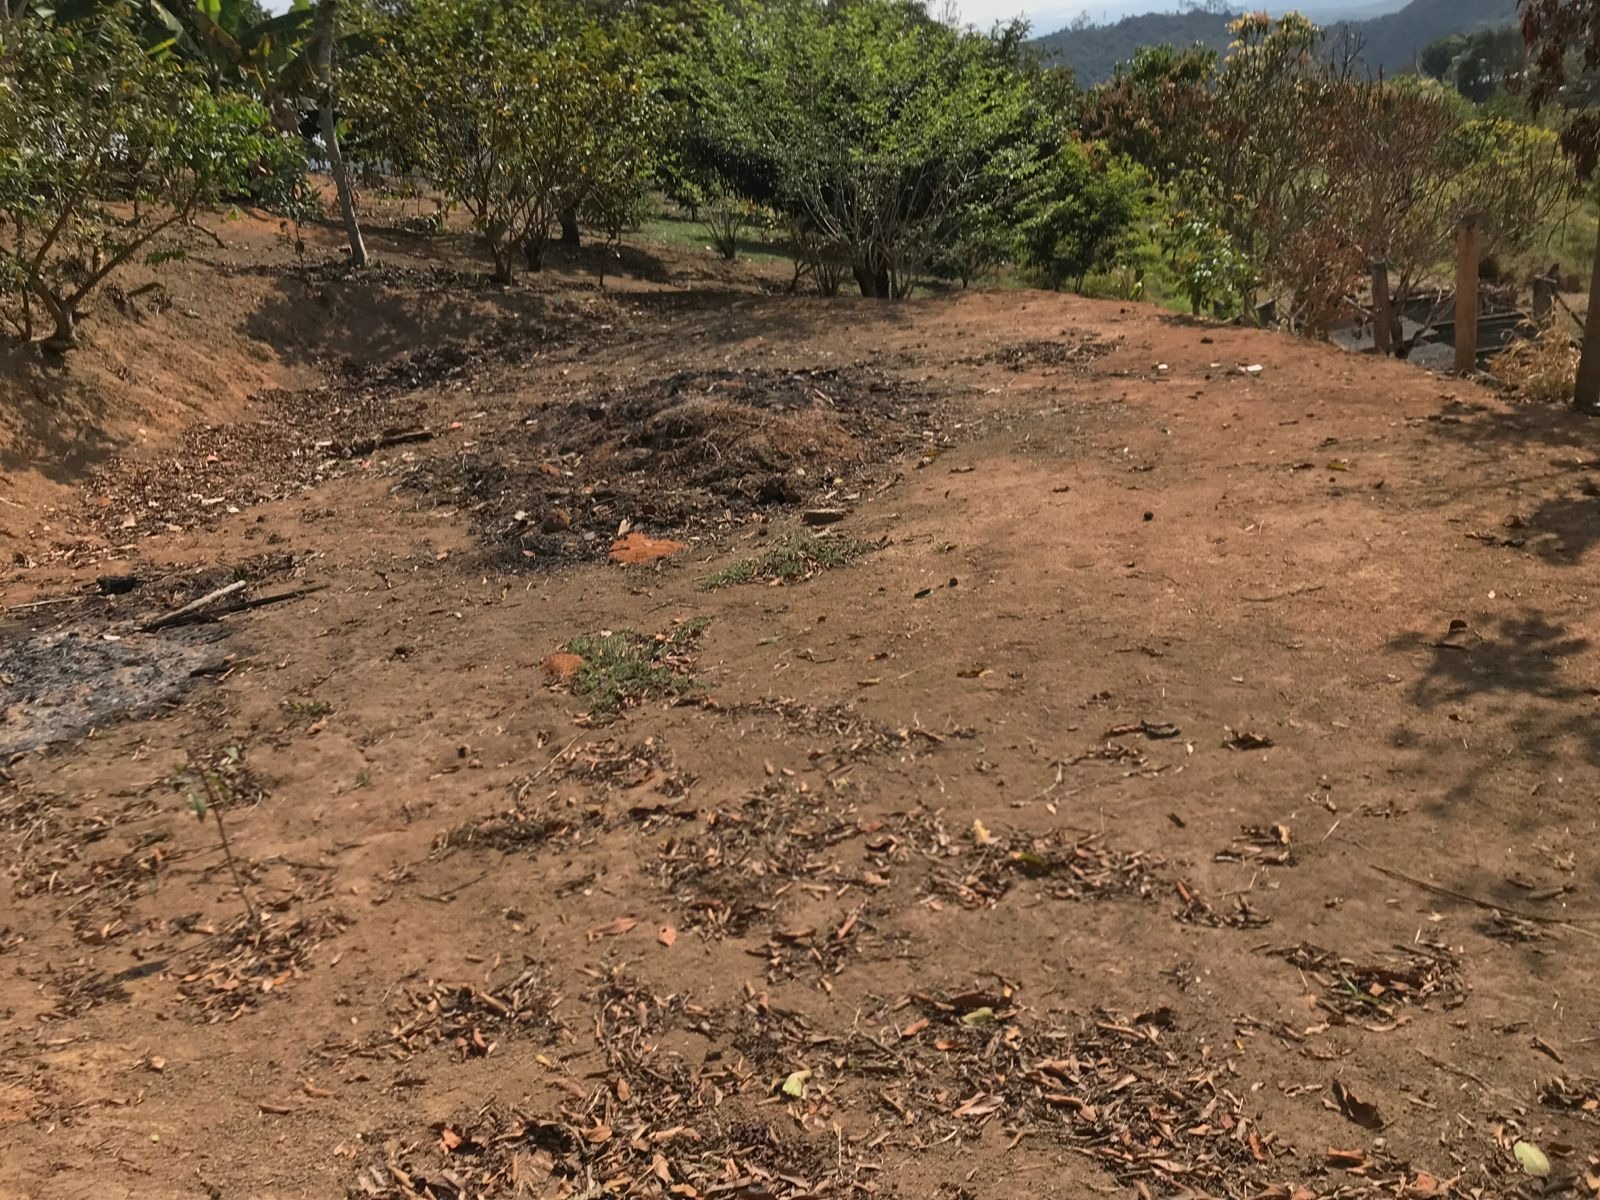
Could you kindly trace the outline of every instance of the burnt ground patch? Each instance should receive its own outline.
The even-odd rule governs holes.
[[[196,676],[223,670],[226,654],[226,632],[217,628],[184,628],[108,640],[102,630],[86,627],[62,629],[39,636],[20,635],[0,643],[0,684],[6,698],[0,709],[0,758],[35,749],[79,735],[131,713],[148,711],[186,691]]]
[[[803,369],[764,368],[692,370],[599,390],[533,410],[495,436],[483,437],[451,458],[435,458],[416,464],[402,486],[467,510],[478,538],[506,563],[535,564],[603,556],[624,524],[677,534],[709,531],[757,514],[812,502],[845,501],[875,484],[886,462],[952,444],[956,425],[937,390],[908,383],[871,366]]]

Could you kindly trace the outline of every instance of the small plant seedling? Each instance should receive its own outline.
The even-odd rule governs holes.
[[[738,584],[774,580],[787,584],[802,582],[824,571],[850,565],[875,547],[871,544],[851,539],[801,532],[786,537],[757,557],[741,560],[702,580],[699,585],[702,590],[714,590]]]
[[[678,626],[669,633],[649,637],[630,630],[603,631],[574,638],[564,649],[584,660],[570,678],[573,693],[590,701],[594,714],[608,718],[653,696],[688,696],[703,686],[692,675],[688,653],[710,621],[701,617]]]
[[[217,825],[225,858],[252,926],[259,926],[260,919],[231,848],[231,843],[223,816],[224,804],[234,796],[233,790],[223,772],[206,766],[196,755],[193,760],[200,765],[195,772],[203,793],[189,792],[188,807],[202,824],[209,812]],[[238,749],[229,747],[227,762],[236,763],[238,759]]]
[[[323,700],[314,698],[288,699],[283,702],[283,707],[292,715],[297,718],[313,721],[329,715],[334,711],[331,704]]]
[[[370,787],[372,782],[371,771],[367,768],[363,768],[357,772],[355,779],[355,788],[362,789]]]

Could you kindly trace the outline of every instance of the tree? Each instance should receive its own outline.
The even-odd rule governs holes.
[[[296,171],[296,148],[272,134],[266,110],[249,98],[229,93],[217,95],[178,62],[153,57],[140,45],[120,11],[70,25],[42,17],[11,21],[0,33],[0,211],[6,226],[0,237],[0,300],[7,318],[23,339],[33,338],[36,305],[51,322],[46,347],[63,352],[76,344],[79,321],[89,299],[108,277],[138,256],[153,264],[180,252],[153,246],[160,236],[191,220],[200,205],[266,174]]]
[[[1563,109],[1568,116],[1559,138],[1583,181],[1592,180],[1600,160],[1600,113],[1593,81],[1600,70],[1600,0],[1521,0],[1521,28],[1530,58],[1521,83],[1535,113],[1551,106]],[[1597,240],[1589,291],[1589,303],[1574,397],[1575,408],[1600,415],[1600,240]]]
[[[1449,35],[1430,44],[1419,55],[1419,66],[1424,74],[1453,87],[1474,104],[1483,104],[1500,92],[1510,77],[1520,70],[1525,58],[1525,49],[1520,32],[1514,24],[1502,27],[1483,29]]]
[[[652,143],[657,110],[650,58],[640,36],[623,20],[610,30],[577,6],[557,0],[405,0],[380,38],[380,50],[364,64],[362,87],[352,100],[393,160],[424,173],[442,192],[463,205],[490,251],[497,281],[511,282],[519,255],[537,270],[561,210],[594,202],[595,187],[637,186]]]
[[[333,57],[338,38],[338,0],[320,0],[315,38],[316,72],[320,129],[337,195],[338,204],[348,243],[350,267],[361,268],[368,266],[368,254],[357,215],[353,189],[339,142],[336,111]]]
[[[779,211],[818,244],[842,249],[861,294],[884,299],[908,295],[918,273],[951,244],[971,203],[995,199],[998,179],[993,163],[1020,127],[1029,102],[1028,81],[1017,65],[1020,31],[1003,29],[990,36],[962,33],[936,23],[914,6],[883,0],[823,6],[808,0],[780,0],[714,15],[708,26],[704,71],[693,81],[699,118],[690,139],[733,191]]]
[[[1356,72],[1346,46],[1329,46],[1318,28],[1297,15],[1275,20],[1258,14],[1234,22],[1236,41],[1220,65],[1206,52],[1152,51],[1142,55],[1097,99],[1092,117],[1113,146],[1140,154],[1171,190],[1178,206],[1227,235],[1220,243],[1190,235],[1203,227],[1179,223],[1174,245],[1202,247],[1194,261],[1230,264],[1235,254],[1247,265],[1254,284],[1280,301],[1279,312],[1291,326],[1316,335],[1359,310],[1358,293],[1369,285],[1378,347],[1402,353],[1397,311],[1422,277],[1448,258],[1459,226],[1470,215],[1505,249],[1521,248],[1536,235],[1543,220],[1570,200],[1570,181],[1548,134],[1504,119],[1477,117],[1462,97],[1430,81],[1370,79]]]
[[[1081,291],[1088,273],[1108,265],[1124,245],[1141,208],[1145,180],[1142,171],[1129,162],[1076,142],[1067,142],[1052,157],[1021,206],[1019,227],[1025,263],[1039,271],[1050,287],[1058,289],[1070,281]]]

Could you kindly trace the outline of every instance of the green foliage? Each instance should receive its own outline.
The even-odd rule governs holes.
[[[1454,33],[1430,44],[1419,54],[1418,65],[1425,75],[1453,87],[1472,103],[1483,104],[1502,92],[1509,77],[1521,69],[1526,57],[1525,45],[1519,27],[1509,24],[1501,27]]]
[[[871,544],[845,538],[801,532],[784,538],[757,557],[741,560],[705,578],[699,585],[703,590],[716,590],[724,587],[761,580],[791,584],[804,581],[822,572],[850,565],[873,548]]]
[[[564,649],[584,660],[571,677],[572,692],[589,701],[595,714],[609,718],[652,697],[686,697],[700,690],[701,685],[690,673],[688,655],[710,621],[701,619],[684,623],[666,635],[647,636],[629,630],[603,631],[574,638]]]
[[[202,203],[244,190],[265,176],[294,176],[301,165],[297,152],[272,133],[265,110],[255,100],[230,92],[214,93],[183,63],[146,54],[122,14],[113,10],[72,26],[41,18],[15,21],[0,33],[0,304],[0,310],[23,338],[33,337],[35,308],[42,309],[52,325],[47,344],[62,351],[75,343],[80,312],[101,282],[139,255],[151,260],[147,247],[160,235],[188,221]]]
[[[661,113],[648,47],[636,28],[621,18],[609,28],[565,0],[508,0],[486,5],[467,0],[403,0],[380,35],[378,51],[366,59],[350,101],[397,165],[421,171],[444,193],[465,208],[493,256],[497,279],[510,281],[518,253],[538,268],[559,211],[570,205],[619,220],[624,200],[642,196],[651,168]]]
[[[1495,249],[1514,254],[1567,201],[1572,184],[1549,134],[1502,118],[1475,117],[1471,105],[1446,87],[1413,77],[1392,81],[1362,78],[1329,52],[1322,32],[1302,17],[1256,14],[1233,22],[1234,44],[1220,63],[1209,54],[1154,51],[1141,56],[1095,99],[1090,123],[1113,147],[1143,159],[1172,190],[1180,213],[1164,240],[1192,306],[1266,289],[1290,324],[1314,333],[1355,312],[1354,297],[1370,277],[1388,281],[1388,295],[1374,300],[1375,315],[1387,315],[1449,252],[1461,221],[1472,215],[1488,231]],[[1198,225],[1187,214],[1205,214]]]
[[[1201,213],[1182,208],[1169,209],[1163,231],[1162,248],[1193,315],[1228,307],[1236,308],[1246,296],[1251,274],[1249,262],[1218,223]]]
[[[1015,60],[1015,38],[958,33],[893,0],[867,0],[826,7],[804,0],[778,2],[716,13],[708,20],[701,71],[689,81],[697,116],[688,141],[731,190],[777,209],[817,246],[813,268],[837,251],[864,295],[887,298],[907,295],[916,277],[956,235],[971,204],[995,200],[1007,182],[995,163],[1010,158],[1014,140],[1024,126],[1031,99],[1029,81]]]
[[[1058,289],[1069,280],[1081,291],[1088,273],[1109,267],[1126,246],[1144,207],[1145,173],[1127,160],[1094,152],[1078,142],[1067,142],[1048,162],[1019,211],[1023,261],[1041,274],[1050,287]]]
[[[761,213],[758,206],[723,187],[716,186],[701,194],[698,204],[702,226],[711,238],[713,247],[725,261],[732,262],[737,259],[741,242],[746,232],[759,221]]]

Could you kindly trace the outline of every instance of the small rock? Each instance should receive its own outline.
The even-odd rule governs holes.
[[[579,655],[566,652],[558,652],[547,657],[541,665],[549,681],[562,683],[570,681],[572,677],[584,664],[585,660]]]
[[[653,538],[636,531],[614,541],[609,552],[613,561],[625,565],[643,564],[667,557],[687,547],[685,543],[664,539]]]

